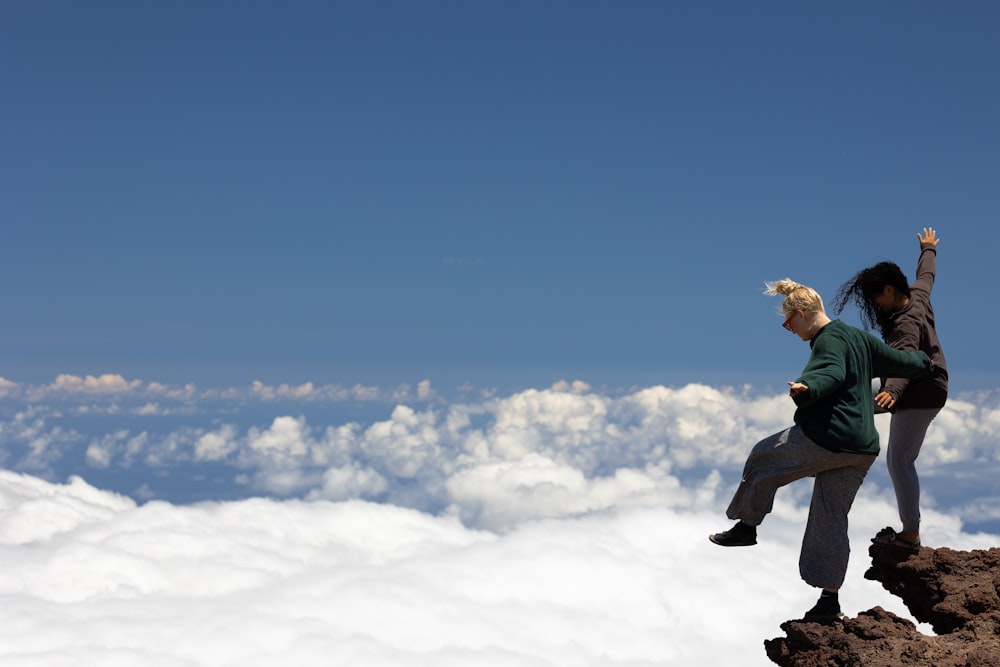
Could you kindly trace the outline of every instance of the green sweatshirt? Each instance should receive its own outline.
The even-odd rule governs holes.
[[[874,423],[874,402],[871,379],[877,377],[898,377],[915,378],[926,374],[931,368],[931,361],[924,352],[896,350],[868,333],[833,319],[810,340],[811,355],[797,382],[805,384],[809,389],[793,399],[797,406],[794,420],[808,437],[820,446],[836,452],[847,452],[877,455],[879,451],[879,439]]]

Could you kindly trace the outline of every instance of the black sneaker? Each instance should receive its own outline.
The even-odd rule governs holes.
[[[813,608],[807,611],[802,618],[803,621],[812,622],[828,622],[844,618],[844,614],[841,611],[839,601],[835,599],[830,599],[821,597]]]
[[[732,528],[726,531],[710,535],[709,540],[718,545],[728,547],[749,546],[757,544],[756,535],[756,527],[744,523],[740,521]]]

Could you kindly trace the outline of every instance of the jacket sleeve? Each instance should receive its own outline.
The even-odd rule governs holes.
[[[911,298],[922,301],[929,302],[929,298],[936,276],[936,249],[933,245],[924,243],[921,247],[921,252],[918,260],[916,281],[911,287]],[[897,321],[892,334],[886,342],[892,347],[898,350],[907,350],[914,351],[919,349],[921,333],[920,328],[920,322],[911,317],[905,317]],[[895,402],[899,400],[909,383],[909,378],[895,377],[884,375],[887,379],[884,384],[883,390],[889,393]],[[923,312],[925,305],[923,304],[919,311]]]
[[[925,291],[929,297],[932,290],[936,277],[936,247],[927,243],[922,243],[920,255],[918,259],[916,274],[916,280],[910,288]]]
[[[919,349],[920,335],[920,328],[919,323],[914,317],[904,317],[897,320],[895,328],[887,342],[894,350],[915,351]],[[887,378],[882,389],[891,395],[894,401],[898,401],[909,383],[909,379],[904,377],[897,377],[889,374],[879,376]]]

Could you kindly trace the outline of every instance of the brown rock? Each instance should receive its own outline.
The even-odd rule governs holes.
[[[1000,549],[965,552],[942,548],[922,548],[911,554],[872,545],[869,550],[873,564],[864,577],[881,582],[886,590],[899,597],[917,620],[931,625],[938,636],[922,635],[911,622],[877,606],[856,616],[825,624],[792,620],[780,625],[786,636],[764,641],[765,649],[772,662],[787,667],[897,667],[903,665],[925,665],[937,667],[1000,667]]]

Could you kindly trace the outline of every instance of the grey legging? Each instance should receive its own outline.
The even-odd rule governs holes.
[[[920,523],[919,501],[920,495],[919,481],[914,462],[918,456],[930,423],[939,412],[940,408],[908,409],[894,413],[891,418],[889,437],[887,448],[887,466],[894,488],[903,531],[919,531]]]

